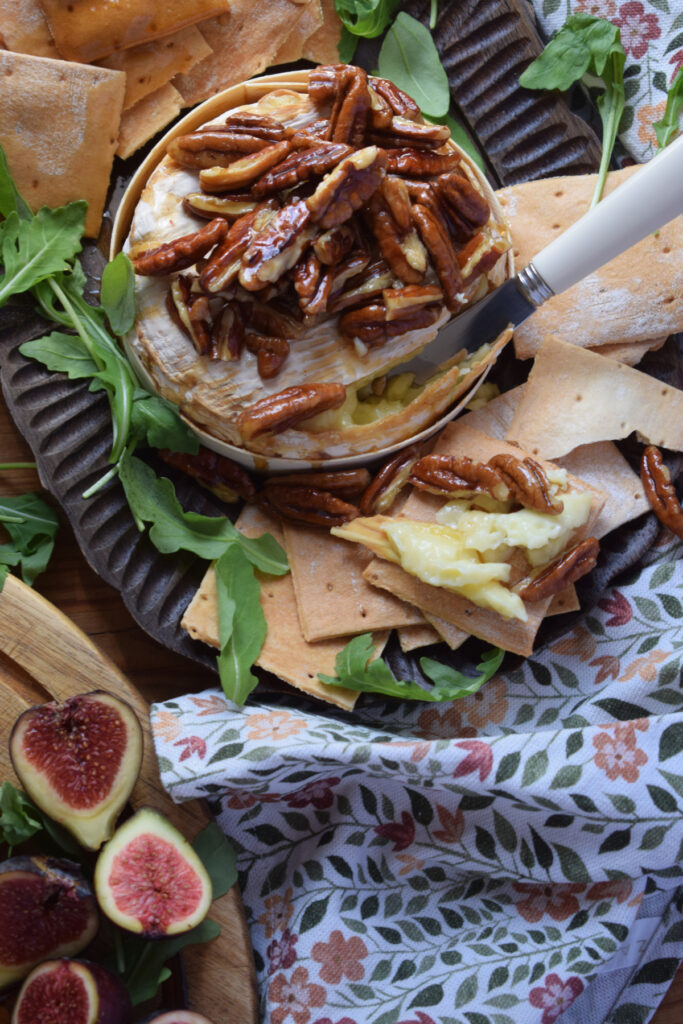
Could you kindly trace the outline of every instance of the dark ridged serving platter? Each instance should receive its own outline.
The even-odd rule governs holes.
[[[73,382],[22,356],[19,345],[50,330],[25,302],[4,309],[0,326],[0,365],[4,398],[15,422],[33,450],[42,483],[61,505],[87,561],[100,576],[117,589],[134,618],[148,634],[174,652],[213,667],[216,659],[212,650],[191,640],[180,627],[180,619],[203,574],[205,563],[188,555],[161,555],[137,528],[116,480],[87,501],[81,496],[107,469],[112,434],[106,397],[90,392],[84,382]],[[561,97],[527,92],[518,85],[519,74],[543,47],[525,0],[463,0],[457,4],[442,0],[434,34],[450,83],[454,109],[486,157],[491,180],[495,187],[543,176],[592,172],[598,167],[600,147],[593,130]],[[173,478],[181,503],[205,514],[223,514],[227,508],[190,480],[164,466],[163,473]],[[101,240],[85,249],[84,264],[96,296],[107,244],[106,225]],[[108,215],[109,226],[123,189],[139,160],[134,165],[118,165]],[[379,43],[359,45],[356,61],[369,69],[375,67]],[[426,23],[430,4],[426,1],[404,3],[403,8]],[[653,527],[639,528],[638,550],[652,541]]]

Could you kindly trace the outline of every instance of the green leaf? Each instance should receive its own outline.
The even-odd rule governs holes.
[[[30,220],[34,217],[29,206],[18,191],[11,175],[4,150],[0,144],[0,217],[6,218],[12,213],[16,213],[21,220]]]
[[[379,53],[378,63],[380,75],[390,80],[415,100],[420,108],[427,116],[442,117],[449,111],[450,95],[448,80],[433,39],[428,29],[413,17],[402,11],[398,15],[387,33]]]
[[[495,780],[496,784],[507,780],[515,775],[521,761],[521,755],[519,751],[506,754],[501,760],[497,770]]]
[[[654,826],[647,829],[642,838],[639,848],[641,850],[650,850],[659,846],[663,841],[668,830],[666,826]]]
[[[454,700],[475,692],[496,672],[503,658],[503,652],[495,648],[486,651],[477,667],[481,675],[473,678],[466,676],[432,659],[422,658],[419,663],[423,671],[435,685],[429,690],[411,681],[397,680],[386,663],[380,658],[373,659],[375,649],[372,643],[372,634],[366,633],[353,638],[338,654],[335,662],[336,678],[320,674],[318,678],[328,685],[344,687],[362,692],[371,692],[413,700],[434,701]]]
[[[346,25],[342,25],[340,39],[337,47],[340,63],[352,63],[358,43],[358,37],[350,32]]]
[[[391,20],[400,0],[335,0],[335,9],[345,29],[351,34],[362,37],[371,38],[379,36],[387,26]]]
[[[21,791],[17,789],[8,781],[4,781],[0,787],[0,842],[5,843],[10,847],[15,847],[30,839],[42,828],[42,824],[32,801]]]
[[[522,788],[531,785],[537,781],[547,772],[549,761],[547,752],[544,749],[531,755],[525,765],[522,777]]]
[[[45,570],[53,550],[55,538],[59,524],[57,516],[53,509],[35,492],[13,497],[0,497],[0,521],[9,536],[11,543],[0,545],[0,565],[20,565],[23,581],[31,586],[38,575]]]
[[[607,793],[607,797],[619,813],[631,815],[636,812],[636,804],[634,800],[627,796],[622,794],[611,794]]]
[[[658,809],[665,813],[676,813],[678,806],[675,797],[668,791],[658,786],[651,784],[647,784],[647,789],[653,802]]]
[[[315,900],[307,906],[302,916],[301,922],[299,926],[299,932],[302,933],[311,929],[318,925],[323,919],[325,915],[330,896],[328,895],[320,899]]]
[[[661,735],[659,745],[659,760],[663,761],[679,754],[683,751],[683,722],[674,722],[665,729]]]
[[[135,274],[133,266],[128,256],[124,252],[120,252],[105,267],[102,275],[100,300],[112,330],[117,335],[124,335],[132,328],[135,321],[135,294],[134,290]]]
[[[79,201],[54,210],[43,206],[31,220],[21,218],[17,212],[12,211],[0,225],[0,262],[4,267],[4,273],[0,278],[0,308],[12,295],[21,294],[51,275],[68,269],[70,260],[80,251],[87,203]]]
[[[461,983],[456,991],[455,1000],[455,1007],[458,1009],[472,1001],[476,997],[478,990],[478,983],[476,974],[472,974]]]
[[[217,899],[226,893],[237,882],[236,853],[217,822],[212,822],[200,831],[192,842],[192,847],[199,856],[211,879],[213,899]]]
[[[51,371],[65,373],[71,380],[92,378],[98,373],[98,367],[78,335],[68,335],[56,330],[49,335],[23,343],[19,348],[22,354],[41,363]]]
[[[135,393],[131,413],[131,432],[138,442],[153,448],[195,454],[199,451],[199,442],[197,436],[181,418],[178,408],[159,396],[150,394],[138,388]]]
[[[557,843],[553,843],[553,848],[557,854],[564,877],[573,882],[589,882],[591,877],[581,857],[574,849]]]
[[[118,956],[111,955],[106,962],[106,966],[117,973],[127,988],[134,1006],[139,1005],[154,997],[163,981],[170,976],[170,972],[163,965],[188,946],[210,941],[220,934],[222,928],[215,922],[207,918],[193,929],[183,934],[166,939],[150,941],[117,930],[117,947]]]
[[[232,543],[217,561],[215,567],[217,591],[219,634],[221,650],[217,660],[221,684],[226,696],[238,705],[242,706],[259,681],[251,669],[261,650],[267,634],[266,620],[260,603],[260,586],[254,575],[254,570],[242,548]]]

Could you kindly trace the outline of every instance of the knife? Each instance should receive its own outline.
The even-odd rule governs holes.
[[[683,212],[683,134],[536,255],[533,260],[513,277],[462,313],[457,314],[421,352],[394,370],[414,372],[419,383],[433,375],[435,368],[462,348],[472,351],[493,340],[509,325],[518,327],[551,297],[566,290]]]

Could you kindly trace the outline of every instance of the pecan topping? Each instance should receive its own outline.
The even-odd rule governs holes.
[[[650,445],[644,450],[641,462],[641,478],[647,498],[658,519],[669,529],[679,537],[683,538],[683,513],[668,468],[664,463],[661,452],[656,446]]]
[[[236,281],[241,265],[241,258],[246,251],[253,237],[274,213],[276,204],[273,200],[255,207],[255,209],[241,217],[232,224],[223,241],[202,271],[199,279],[201,288],[210,293],[220,292]]]
[[[204,447],[200,447],[198,454],[177,453],[162,449],[159,454],[164,461],[188,474],[211,490],[224,500],[234,501],[240,498],[249,502],[254,498],[256,491],[253,481],[246,470],[237,463]]]
[[[212,348],[216,358],[227,361],[240,358],[244,343],[244,326],[241,308],[239,303],[233,302],[225,306],[214,325],[212,333]]]
[[[388,149],[400,149],[405,148],[434,150],[441,147],[450,136],[450,131],[447,125],[419,123],[399,116],[393,116],[388,127],[368,133],[368,141]]]
[[[369,256],[365,254],[357,254],[350,257],[336,268],[331,295],[328,304],[328,311],[335,314],[355,306],[361,305],[378,296],[393,282],[393,273],[383,259],[378,259],[369,264]],[[349,286],[346,290],[342,290],[348,280]]]
[[[381,186],[368,202],[365,210],[368,220],[383,256],[393,272],[399,279],[409,284],[417,284],[422,280],[427,268],[427,258],[425,249],[415,232],[410,221],[410,206],[407,191],[404,196],[405,206],[399,199],[399,194],[395,187],[390,188],[391,206],[385,197],[383,187]],[[392,212],[392,207],[397,209],[402,223],[408,217],[408,230],[402,230],[399,221]]]
[[[460,157],[458,152],[438,153],[410,148],[387,149],[387,173],[414,175],[418,177],[431,177],[454,169],[459,165]]]
[[[265,380],[274,378],[280,371],[289,353],[289,344],[285,339],[261,334],[251,331],[245,334],[245,344],[247,349],[257,356],[257,368],[260,377]]]
[[[421,119],[420,109],[413,99],[387,79],[373,77],[369,79],[370,88],[376,93],[388,104],[394,114],[412,121],[417,121]]]
[[[314,234],[309,209],[304,201],[296,201],[280,209],[262,230],[252,238],[242,257],[242,266],[239,273],[239,280],[243,287],[250,291],[257,291],[278,280],[295,265]]]
[[[338,226],[320,234],[312,243],[312,248],[320,262],[328,266],[337,265],[350,252],[355,240],[354,233],[346,223]]]
[[[278,433],[296,425],[302,421],[328,410],[339,408],[345,402],[346,390],[343,384],[321,383],[292,386],[258,401],[243,411],[239,418],[238,424],[244,441],[249,441],[265,433]]]
[[[349,66],[345,64],[337,64],[335,65],[321,65],[312,69],[309,73],[307,92],[315,104],[320,105],[336,97],[343,86],[348,80],[347,75]]]
[[[422,239],[431,257],[445,295],[446,306],[453,313],[458,311],[462,304],[461,300],[462,280],[456,252],[447,231],[433,210],[419,203],[413,206],[413,216]]]
[[[225,118],[226,129],[236,133],[244,133],[271,141],[277,141],[287,138],[291,132],[281,122],[274,118],[254,112],[244,111],[235,111]]]
[[[356,148],[363,147],[371,103],[366,72],[362,69],[349,67],[347,71],[345,88],[338,94],[330,118],[330,137],[332,141],[346,143]]]
[[[369,128],[375,131],[385,131],[390,128],[394,112],[386,100],[373,88],[369,88],[370,102],[370,107],[368,125]]]
[[[474,460],[467,456],[457,456],[442,454],[430,454],[420,459],[413,467],[408,481],[418,489],[445,496],[456,494],[478,494],[485,493],[499,500],[505,500],[508,496],[509,491],[500,474],[492,466]]]
[[[358,516],[358,508],[329,492],[319,490],[310,485],[302,486],[293,486],[274,481],[267,481],[259,495],[259,500],[269,511],[273,511],[290,520],[328,528],[334,526],[340,526]]]
[[[439,311],[433,307],[413,309],[392,320],[387,320],[387,310],[383,304],[373,303],[359,309],[350,310],[342,315],[339,320],[339,326],[342,336],[352,341],[357,339],[370,347],[379,347],[392,338],[411,331],[428,327],[438,319]]]
[[[306,201],[313,221],[325,229],[329,229],[345,222],[373,195],[385,174],[386,156],[384,152],[376,147],[366,147],[345,159],[331,172],[324,177],[313,194]]]
[[[462,243],[467,242],[488,222],[490,214],[489,204],[485,197],[479,193],[466,176],[454,172],[440,175],[437,182],[437,191],[448,216],[451,233]]]
[[[236,195],[218,196],[208,195],[202,192],[193,192],[188,194],[183,198],[182,205],[185,211],[203,218],[214,218],[219,216],[229,220],[235,220],[256,208],[257,202],[248,196]]]
[[[205,296],[192,294],[190,283],[186,276],[181,274],[172,281],[170,291],[167,297],[167,307],[173,320],[189,337],[198,353],[202,355],[211,355],[212,343],[211,333],[212,325],[208,300]]]
[[[269,144],[258,152],[249,154],[232,162],[226,167],[210,167],[200,171],[200,185],[206,192],[222,192],[235,190],[244,186],[249,186],[285,157],[291,148],[290,143],[286,140]]]
[[[220,162],[213,157],[229,154],[233,160],[241,154],[258,152],[268,145],[267,141],[252,135],[227,131],[219,126],[215,128],[208,128],[176,137],[169,143],[167,151],[169,156],[182,166],[197,167],[212,167]]]
[[[367,488],[370,480],[369,470],[362,468],[356,469],[306,472],[279,475],[273,482],[284,485],[308,487],[334,494],[341,497],[352,497],[361,493]]]
[[[400,451],[382,465],[369,485],[362,495],[359,504],[360,513],[364,516],[371,516],[378,513],[385,513],[390,509],[408,480],[412,469],[419,457],[419,445],[413,445]]]
[[[334,281],[334,274],[331,268],[324,268],[315,252],[309,252],[307,256],[296,265],[294,276],[294,287],[299,299],[300,308],[306,316],[314,316],[326,311],[329,298]]]
[[[528,582],[523,581],[516,589],[523,601],[533,602],[553,596],[588,573],[595,567],[599,551],[599,543],[596,538],[590,537],[578,543],[543,568],[538,573],[531,576]]]
[[[228,225],[223,218],[215,218],[199,230],[140,253],[131,258],[136,273],[143,276],[163,276],[186,269],[203,257],[226,235]]]
[[[301,332],[301,325],[290,312],[273,303],[254,302],[241,302],[244,314],[250,326],[258,332],[280,338],[291,339],[298,337]]]
[[[523,461],[511,454],[499,453],[489,460],[488,465],[496,470],[510,491],[510,497],[524,507],[549,514],[556,515],[563,511],[563,502],[552,496],[550,483],[542,466],[532,458],[526,457]]]
[[[400,318],[410,311],[437,303],[441,303],[443,299],[443,292],[437,286],[417,285],[409,285],[401,288],[386,288],[382,290],[383,301],[387,311],[387,320],[391,321]]]
[[[325,174],[334,168],[343,159],[351,155],[353,151],[352,147],[342,143],[332,143],[321,141],[314,146],[297,149],[274,167],[252,186],[253,194],[260,197],[273,194],[291,188],[300,183]]]

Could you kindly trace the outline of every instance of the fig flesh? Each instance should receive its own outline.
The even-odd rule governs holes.
[[[70,831],[82,846],[92,850],[98,849],[113,833],[117,817],[126,803],[138,776],[142,754],[142,732],[137,717],[129,705],[105,691],[95,691],[70,698],[62,703],[52,702],[29,709],[20,716],[13,729],[10,740],[10,754],[16,773],[29,796],[43,811]]]
[[[76,955],[93,939],[98,927],[97,905],[91,888],[81,873],[78,865],[70,861],[35,856],[13,858],[0,864],[0,989],[27,975],[36,964],[47,958]]]
[[[212,900],[211,881],[199,857],[177,829],[159,811],[144,807],[117,829],[98,857],[94,877],[95,891],[100,908],[115,923],[123,928],[150,938],[183,933],[196,926],[206,915]]]
[[[212,1024],[212,1021],[203,1015],[192,1011],[182,1010],[177,1010],[173,1011],[169,1011],[150,1017],[145,1024]]]
[[[129,1024],[132,1019],[132,1007],[130,998],[121,981],[103,967],[86,961],[63,959],[57,959],[44,962],[37,966],[25,980],[18,997],[11,1020],[11,1024]]]

